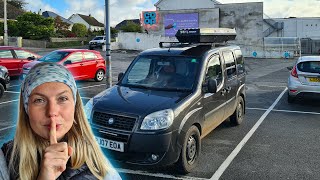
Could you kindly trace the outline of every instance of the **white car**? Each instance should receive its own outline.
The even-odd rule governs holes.
[[[296,97],[297,98],[307,98],[320,97],[320,56],[304,56],[299,58],[293,67],[292,67],[290,75],[288,79],[288,101],[289,103],[293,103]]]
[[[106,44],[106,41],[105,36],[97,36],[89,42],[89,49],[91,50],[97,47],[98,47],[102,49],[102,46]]]

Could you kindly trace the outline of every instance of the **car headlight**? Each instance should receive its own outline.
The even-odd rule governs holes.
[[[93,107],[93,98],[91,98],[86,104],[84,108],[85,112],[86,115],[88,120],[90,121],[90,119]]]
[[[140,128],[142,130],[156,130],[165,129],[171,126],[173,122],[174,116],[173,110],[171,109],[166,109],[164,110],[158,111],[150,114],[145,117]]]

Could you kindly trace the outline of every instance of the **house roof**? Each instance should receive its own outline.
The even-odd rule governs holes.
[[[100,21],[97,21],[94,17],[90,15],[88,16],[80,14],[78,14],[80,17],[90,25],[93,26],[104,27],[104,24],[99,22]]]
[[[62,21],[71,25],[72,24],[74,23],[72,22],[67,19],[66,19],[59,15],[53,12],[49,11],[46,11],[42,13],[42,16],[47,17],[45,18],[49,17],[56,18],[58,15],[60,17]]]
[[[130,22],[132,22],[136,24],[140,25],[140,19],[127,19],[129,20],[124,20],[116,25],[115,28],[115,29],[120,30],[122,26],[125,26],[126,25]]]
[[[213,4],[223,4],[219,2],[220,1],[214,0],[210,0],[213,2],[215,3]],[[163,0],[159,0],[156,4],[153,5],[156,7],[157,7],[159,3],[160,4]]]

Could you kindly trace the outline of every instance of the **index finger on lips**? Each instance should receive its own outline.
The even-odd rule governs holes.
[[[55,144],[57,143],[56,130],[56,120],[54,118],[50,118],[51,121],[50,126],[50,145]]]

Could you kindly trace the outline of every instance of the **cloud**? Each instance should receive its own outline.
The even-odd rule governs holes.
[[[315,7],[320,7],[320,1],[318,0],[302,0],[304,1],[298,0],[265,0],[259,2],[264,2],[264,13],[268,15],[269,17],[274,18],[278,18],[297,17],[319,17],[320,15],[320,11]],[[257,0],[218,0],[219,2],[224,3],[232,3],[251,2],[257,2]]]
[[[29,10],[33,12],[39,12],[40,8],[42,12],[45,11],[49,11],[58,12],[57,10],[48,4],[45,3],[41,0],[25,0],[26,4],[27,2],[25,9]]]
[[[149,0],[110,0],[110,22],[111,26],[114,26],[122,21],[126,19],[138,19],[141,12],[145,10],[155,9],[153,3]],[[78,0],[65,0],[65,1],[69,7],[61,14],[67,18],[71,16],[72,14],[77,13],[87,15],[91,14],[94,17],[99,21],[103,23],[105,18],[105,10],[104,1],[98,1]]]

